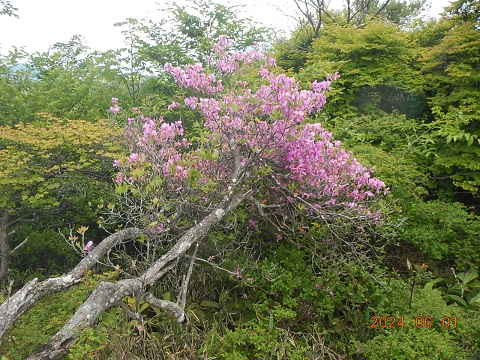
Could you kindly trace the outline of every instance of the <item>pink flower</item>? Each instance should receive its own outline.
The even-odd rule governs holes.
[[[109,108],[109,111],[115,115],[120,111],[120,107],[116,104],[113,105],[113,106]]]
[[[116,104],[118,102],[118,98],[113,97],[111,100],[112,105],[113,104]]]
[[[129,164],[138,162],[139,160],[139,155],[136,153],[131,153],[129,156],[127,163]]]
[[[268,77],[269,73],[269,71],[262,67],[261,67],[259,71],[259,75],[263,78],[264,78]]]
[[[191,97],[189,98],[185,98],[184,101],[185,105],[186,105],[191,108],[194,109],[196,108],[198,99],[195,97]]]
[[[92,241],[88,241],[84,248],[85,251],[89,252],[91,251],[93,246],[93,242]]]
[[[242,270],[238,264],[237,267],[234,272],[233,272],[229,275],[232,277],[236,277],[237,279],[241,279],[242,277]]]
[[[124,174],[122,172],[118,172],[115,181],[117,184],[121,184],[124,180]]]
[[[167,110],[172,110],[179,106],[180,104],[177,102],[176,101],[172,102],[170,105],[169,104],[167,108],[169,109]]]

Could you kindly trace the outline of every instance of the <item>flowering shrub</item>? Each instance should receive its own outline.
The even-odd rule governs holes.
[[[371,223],[379,220],[379,214],[374,205],[381,196],[388,191],[384,183],[372,176],[373,169],[366,169],[319,124],[304,124],[310,114],[321,110],[326,101],[325,93],[338,75],[334,75],[325,81],[314,81],[310,90],[301,89],[297,81],[283,74],[277,75],[272,70],[276,62],[260,47],[241,53],[229,53],[229,40],[220,36],[205,69],[201,64],[188,65],[184,68],[166,64],[164,68],[189,94],[181,101],[188,108],[198,111],[201,120],[186,134],[181,120],[168,123],[162,118],[152,119],[139,114],[129,120],[125,130],[126,143],[130,151],[130,155],[113,163],[119,170],[115,182],[122,201],[117,213],[126,222],[140,222],[151,227],[164,237],[171,235],[175,227],[187,226],[217,206],[226,195],[241,194],[255,218],[248,223],[258,229],[257,220],[265,220],[275,227],[277,240],[300,233],[317,238],[324,235],[323,244],[330,244],[337,235],[333,223],[339,223],[338,228],[356,228],[358,233],[366,231],[363,222]],[[181,116],[181,102],[173,101],[167,108]],[[319,228],[325,225],[330,229],[315,233],[313,223]]]

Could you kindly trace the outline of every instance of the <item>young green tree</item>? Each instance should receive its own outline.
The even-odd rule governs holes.
[[[409,34],[401,30],[398,26],[380,21],[371,21],[359,29],[349,26],[332,25],[325,28],[322,37],[314,41],[306,66],[298,76],[308,82],[323,77],[327,73],[339,72],[340,76],[330,97],[326,109],[326,113],[332,116],[350,117],[360,115],[373,115],[398,113],[413,117],[421,115],[423,103],[419,91],[415,89],[416,74],[411,65],[416,56],[412,42],[409,38]]]
[[[29,101],[32,105],[31,113],[44,112],[60,118],[81,119],[93,121],[106,116],[105,110],[110,100],[112,90],[108,87],[108,83],[97,68],[98,55],[90,52],[89,48],[84,44],[84,40],[81,36],[75,35],[66,43],[54,43],[47,52],[33,54],[26,65],[29,69],[33,76],[31,87],[28,92]]]
[[[181,65],[197,62],[205,64],[210,53],[211,48],[220,35],[226,36],[232,40],[232,48],[239,51],[244,51],[257,42],[266,42],[270,40],[272,35],[271,30],[258,25],[250,17],[243,17],[241,5],[228,7],[209,0],[190,1],[187,6],[181,6],[175,3],[170,4],[166,10],[169,15],[163,22],[157,23],[151,21],[145,29],[145,34],[147,38],[142,51],[147,60],[157,65],[160,70],[166,62]]]
[[[100,58],[98,54],[90,53],[82,37],[75,35],[68,43],[54,43],[46,53],[29,54],[20,49],[14,48],[6,55],[0,59],[0,125],[12,125],[22,121],[29,122],[41,118],[35,114],[40,112],[47,113],[63,118],[88,120],[93,121],[106,116],[105,110],[112,96],[111,92],[110,79],[104,77],[97,65]]]

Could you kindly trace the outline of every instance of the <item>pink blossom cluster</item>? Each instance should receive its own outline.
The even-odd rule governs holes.
[[[309,89],[303,89],[296,80],[283,74],[277,75],[269,70],[276,62],[262,50],[255,49],[241,53],[228,53],[229,40],[221,36],[219,42],[213,47],[214,55],[210,60],[210,68],[197,64],[181,68],[167,64],[164,69],[184,88],[192,89],[203,96],[184,98],[183,103],[189,108],[198,110],[202,115],[206,136],[199,148],[193,149],[189,141],[183,137],[184,130],[181,121],[168,123],[161,119],[140,118],[140,121],[129,121],[126,134],[135,143],[127,160],[114,163],[118,167],[133,168],[142,162],[150,164],[149,168],[174,182],[170,191],[179,192],[184,191],[185,180],[191,170],[198,173],[198,182],[202,184],[212,181],[219,184],[227,184],[238,166],[233,159],[233,148],[241,157],[241,166],[259,167],[267,164],[286,181],[296,182],[301,197],[313,203],[316,207],[339,206],[355,209],[362,209],[362,203],[386,191],[385,184],[372,176],[373,170],[366,169],[349,153],[344,150],[339,141],[334,141],[331,133],[323,129],[320,124],[304,124],[310,114],[321,110],[326,101],[326,92],[338,75],[331,76],[325,81],[315,81]],[[251,86],[242,78],[242,68],[246,65],[258,68],[259,85]],[[173,110],[181,106],[179,102],[172,102],[167,109]],[[204,150],[218,155],[208,158],[201,155]],[[117,182],[125,181],[125,176],[121,171],[117,177]],[[264,180],[259,176],[250,180],[256,184]]]
[[[378,194],[386,191],[385,183],[371,176],[373,169],[368,170],[359,163],[350,152],[346,152],[342,147],[340,141],[332,141],[332,134],[324,130],[320,124],[315,124],[307,124],[292,141],[285,143],[283,155],[279,160],[290,173],[292,179],[302,184],[304,190],[302,194],[304,198],[314,197],[318,200],[323,200],[325,205],[331,205],[338,204],[353,208]]]
[[[204,91],[209,94],[213,94],[222,91],[223,87],[221,80],[217,80],[214,74],[206,74],[203,70],[202,64],[198,63],[192,65],[188,65],[183,69],[180,67],[176,67],[169,63],[164,65],[164,70],[170,73],[174,76],[175,81],[185,88],[193,88],[199,91]]]
[[[183,137],[184,131],[181,121],[169,123],[165,122],[163,118],[155,119],[145,117],[140,115],[138,119],[134,118],[129,118],[128,124],[125,130],[125,135],[128,140],[131,151],[127,157],[123,159],[118,159],[113,162],[113,166],[120,170],[115,178],[115,182],[120,184],[126,181],[133,182],[133,181],[148,180],[143,178],[135,178],[126,174],[138,168],[147,167],[151,165],[157,175],[159,174],[165,177],[170,177],[172,176],[176,179],[185,179],[188,175],[186,170],[183,165],[184,160],[181,154],[182,149],[187,148],[191,145],[189,141]]]
[[[109,111],[115,115],[120,111],[120,108],[118,104],[118,98],[112,98],[111,101],[112,106],[109,109]]]

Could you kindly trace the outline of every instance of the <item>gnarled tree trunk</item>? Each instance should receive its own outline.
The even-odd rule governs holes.
[[[49,344],[31,354],[28,359],[59,359],[66,355],[79,332],[93,326],[103,312],[114,306],[122,305],[122,299],[126,296],[144,297],[148,302],[164,308],[173,313],[180,323],[184,318],[183,310],[175,304],[156,299],[153,295],[144,292],[145,286],[156,282],[175,266],[180,257],[207,234],[210,229],[221,221],[225,214],[239,206],[243,201],[247,194],[242,193],[234,194],[230,191],[216,209],[207,214],[201,221],[182,235],[171,249],[155,261],[141,276],[131,279],[125,279],[113,282],[101,282],[68,322],[51,340]],[[111,248],[120,241],[140,235],[143,232],[139,229],[125,229],[110,236],[103,241],[69,273],[57,278],[48,279],[38,284],[35,278],[0,306],[0,318],[4,319],[0,325],[0,339],[21,315],[39,299],[48,294],[64,290],[82,280],[85,273]]]

